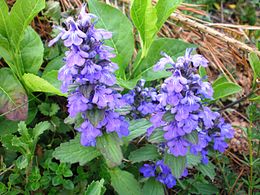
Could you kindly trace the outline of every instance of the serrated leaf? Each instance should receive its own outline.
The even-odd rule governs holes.
[[[106,41],[107,44],[115,49],[116,57],[111,60],[119,65],[118,76],[124,78],[125,74],[125,70],[130,62],[134,51],[134,44],[133,27],[129,19],[119,10],[106,4],[99,2],[96,0],[89,0],[88,3],[91,13],[97,15],[99,19],[97,24],[96,24],[98,28],[102,28],[112,32],[112,38]],[[113,18],[113,20],[110,19]]]
[[[121,149],[120,144],[121,146],[121,141],[116,133],[110,133],[108,134],[104,134],[100,137],[97,138],[96,148],[97,146],[97,148],[103,156],[104,157],[107,164],[110,168],[120,165],[123,158],[122,150]]]
[[[18,126],[18,122],[16,121],[11,121],[0,117],[0,137],[3,136],[10,134],[11,134],[17,131]]]
[[[45,131],[51,128],[51,124],[47,121],[43,121],[45,122],[41,122],[35,125],[35,127],[33,129],[33,135],[34,139],[36,139]]]
[[[66,94],[61,93],[61,91],[60,90],[56,88],[47,81],[42,78],[39,77],[30,73],[28,73],[23,75],[23,79],[27,87],[33,92],[41,92],[52,93],[61,96],[66,96]]]
[[[162,195],[166,194],[164,192],[164,188],[162,184],[162,183],[159,182],[152,178],[151,178],[147,180],[144,185],[142,191],[143,193],[141,194],[148,195]]]
[[[60,108],[59,108],[58,104],[54,103],[46,103],[44,102],[38,106],[39,109],[42,114],[46,116],[53,116],[58,112]]]
[[[79,163],[81,166],[92,160],[100,155],[100,154],[96,148],[92,147],[85,147],[80,144],[80,140],[79,136],[76,136],[76,137],[68,142],[62,143],[61,143],[59,147],[57,147],[53,153],[53,157],[65,163],[71,163],[71,164],[75,163]]]
[[[136,119],[138,120],[134,120],[130,121],[129,130],[130,133],[129,134],[127,137],[123,137],[124,142],[129,142],[138,137],[146,133],[146,130],[152,125],[150,121],[146,119]]]
[[[39,35],[30,27],[30,26],[26,28],[25,33],[20,45],[21,57],[25,73],[32,73],[37,74],[41,66],[43,61],[43,57],[44,49],[43,44]]]
[[[34,17],[45,7],[45,1],[43,0],[32,0],[28,1],[20,0],[16,0],[16,1],[11,10],[10,15],[10,23],[12,31],[12,40],[18,47],[22,39],[25,31],[27,27],[31,22]]]
[[[215,100],[219,100],[218,99],[226,97],[240,92],[243,89],[238,85],[234,83],[228,82],[227,83],[223,83],[218,85],[214,87],[213,88],[214,92],[213,96]]]
[[[132,174],[126,171],[123,171],[117,168],[110,171],[111,180],[111,184],[115,190],[119,195],[141,195],[141,189],[139,184]]]
[[[159,154],[157,150],[157,147],[153,145],[147,144],[149,145],[147,145],[136,150],[131,152],[129,156],[129,160],[133,162],[132,163],[140,162],[150,160],[154,160],[158,158],[159,156]]]
[[[104,179],[99,180],[101,181],[94,181],[89,185],[88,186],[88,187],[85,193],[83,194],[86,195],[103,195],[105,192],[106,188],[104,186]]]
[[[211,180],[215,180],[214,179],[216,175],[215,169],[215,165],[210,162],[209,163],[205,165],[206,164],[199,164],[197,167],[197,168],[204,176],[208,176]]]
[[[10,120],[14,120],[18,121],[20,120],[24,120],[27,118],[28,108],[28,98],[26,93],[23,87],[17,78],[13,75],[12,71],[8,68],[1,68],[0,71],[0,76],[1,80],[0,87],[0,114],[1,114],[5,113],[5,117]]]
[[[174,155],[170,154],[165,154],[164,160],[165,164],[169,166],[171,169],[172,173],[176,178],[180,178],[184,171],[186,167],[186,156],[181,156],[175,157]]]

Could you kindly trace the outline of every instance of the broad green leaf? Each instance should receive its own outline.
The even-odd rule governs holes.
[[[80,144],[80,140],[79,136],[76,136],[76,137],[68,142],[64,143],[61,143],[59,147],[57,147],[53,153],[53,157],[65,163],[71,163],[71,164],[75,163],[79,163],[80,165],[81,166],[92,160],[100,155],[100,154],[96,148],[92,147],[85,147]]]
[[[223,83],[218,85],[214,87],[213,88],[214,92],[213,96],[215,100],[219,100],[218,99],[226,97],[237,93],[241,91],[243,89],[238,85],[234,83],[228,82],[227,83]]]
[[[52,93],[61,96],[66,96],[66,95],[62,93],[56,88],[47,81],[42,78],[41,78],[36,75],[30,74],[32,73],[26,73],[28,74],[24,74],[23,77],[22,77],[27,87],[33,92],[41,92]]]
[[[25,34],[21,42],[20,47],[22,61],[24,69],[26,73],[32,73],[37,74],[41,66],[43,61],[43,57],[44,49],[43,44],[40,37],[31,27],[27,27],[25,31]]]
[[[28,26],[36,15],[45,7],[45,0],[16,0],[16,1],[10,12],[10,27],[12,30],[12,39],[13,43],[17,46],[19,46],[21,40],[23,39],[24,33]]]
[[[0,71],[0,76],[1,80],[0,87],[0,114],[4,114],[5,117],[10,120],[26,120],[27,116],[28,108],[28,98],[26,93],[23,87],[16,77],[13,74],[9,68],[1,68]]]
[[[104,186],[104,179],[99,180],[101,181],[94,181],[89,185],[88,186],[86,192],[85,191],[84,195],[103,195],[105,192],[106,188]]]
[[[42,79],[46,80],[47,81],[56,88],[59,89],[60,89],[60,88],[62,84],[63,83],[59,80],[58,79],[58,70],[52,70],[48,72],[44,72],[43,76],[42,74]]]
[[[193,168],[193,166],[196,166],[201,163],[201,155],[200,154],[196,155],[190,154],[190,152],[187,156],[187,167],[189,168]]]
[[[168,55],[173,57],[173,59],[177,59],[176,58],[185,54],[186,48],[192,48],[197,47],[193,44],[187,43],[183,41],[175,39],[167,38],[160,38],[156,40],[155,40],[151,46],[147,55],[138,66],[139,67],[135,67],[138,65],[136,63],[133,65],[136,70],[135,69],[134,74],[135,78],[138,75],[142,74],[142,76],[146,81],[150,81],[162,78],[169,77],[170,73],[166,71],[162,71],[154,72],[153,70],[153,66],[163,57],[161,53],[162,52],[166,53]]]
[[[130,133],[127,137],[123,137],[124,142],[129,142],[138,137],[146,133],[146,131],[151,125],[150,121],[146,119],[136,119],[138,120],[134,120],[130,121],[130,124],[129,129]]]
[[[205,68],[201,66],[199,68],[199,74],[201,78],[202,76],[202,78],[207,76],[206,68]]]
[[[137,77],[131,80],[126,80],[119,78],[117,78],[117,84],[126,89],[133,89],[136,85],[138,81],[139,79],[140,81],[140,77]]]
[[[104,157],[107,164],[110,168],[120,165],[123,158],[122,150],[121,149],[120,144],[121,146],[121,141],[117,134],[115,133],[111,133],[107,134],[108,133],[104,134],[100,137],[97,138],[96,148],[97,146],[97,148],[103,156]]]
[[[57,70],[56,71],[60,69],[65,64],[63,58],[64,60],[64,56],[59,56],[55,58],[48,62],[48,63],[44,69],[43,75],[48,73],[53,70]]]
[[[153,132],[148,139],[149,142],[152,143],[159,144],[157,143],[165,142],[164,135],[164,130],[163,132],[162,128],[156,128]]]
[[[18,122],[16,121],[11,121],[4,118],[0,117],[0,137],[3,136],[14,133],[15,131],[16,133],[18,126],[17,128]]]
[[[5,37],[8,38],[9,33],[8,20],[8,7],[5,0],[0,0],[0,11],[1,9],[0,14],[0,34]]]
[[[38,106],[39,109],[42,114],[46,116],[53,116],[59,111],[60,107],[59,108],[58,104],[54,103],[48,103],[44,102]]]
[[[181,4],[182,0],[159,0],[156,5],[155,7],[157,11],[157,17],[158,19],[156,24],[158,29],[159,30],[160,30],[162,26],[167,19],[174,11],[177,7],[178,6]]]
[[[110,171],[111,180],[111,184],[115,190],[119,195],[141,195],[141,189],[139,184],[132,174],[126,171],[123,171],[118,168],[115,168]]]
[[[211,180],[215,180],[214,179],[216,175],[215,169],[215,165],[210,162],[209,163],[205,165],[206,164],[200,164],[196,167],[204,176],[208,176]]]
[[[256,79],[260,79],[260,60],[256,53],[251,52],[249,55],[249,61],[254,74],[253,86],[254,84],[255,86],[256,80]]]
[[[35,127],[34,127],[32,132],[33,134],[34,139],[36,139],[45,131],[51,128],[51,124],[47,121],[43,121],[45,122],[41,122],[35,125]]]
[[[190,143],[194,144],[198,144],[198,132],[199,131],[195,130],[190,133],[185,135],[184,138],[190,142]]]
[[[166,194],[164,192],[164,188],[162,184],[162,183],[159,182],[152,178],[151,178],[147,180],[144,185],[142,191],[143,193],[141,194],[148,195],[162,195]]]
[[[13,55],[12,50],[10,46],[10,44],[7,38],[0,34],[0,56],[2,56],[7,64],[11,67],[12,65],[13,67],[14,61],[12,55]]]
[[[170,154],[166,154],[164,160],[165,164],[167,164],[171,169],[172,173],[176,178],[180,178],[183,173],[183,172],[186,167],[186,156],[181,156],[175,157],[174,155]]]
[[[130,14],[131,12],[131,18],[134,24],[138,30],[141,38],[142,51],[142,55],[141,58],[145,57],[158,31],[159,30],[156,25],[157,23],[157,15],[156,10],[153,6],[151,2],[151,0],[135,0],[132,2]]]
[[[221,76],[217,78],[212,84],[212,86],[213,88],[217,86],[218,85],[229,82],[225,76]]]
[[[199,194],[207,195],[218,194],[219,194],[219,191],[217,187],[216,187],[212,184],[200,183],[196,182],[193,186],[198,190]]]
[[[116,57],[111,60],[118,64],[119,68],[118,72],[118,76],[124,78],[125,74],[125,70],[130,62],[134,51],[134,44],[133,27],[129,19],[119,10],[104,3],[99,2],[96,0],[89,0],[88,3],[90,10],[90,12],[98,16],[98,22],[96,26],[112,32],[112,38],[106,41],[107,44],[115,49]]]
[[[147,145],[136,150],[131,152],[129,156],[129,160],[133,162],[132,163],[140,162],[150,160],[154,160],[158,158],[159,156],[159,154],[157,150],[157,147],[153,145],[147,144],[149,145]]]

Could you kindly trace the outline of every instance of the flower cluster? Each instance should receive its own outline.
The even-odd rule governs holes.
[[[128,125],[123,116],[120,116],[115,110],[124,104],[120,94],[112,87],[116,84],[116,79],[114,73],[118,66],[109,60],[115,56],[110,52],[114,49],[104,45],[103,41],[112,37],[112,34],[102,29],[96,29],[94,26],[96,19],[96,15],[85,13],[85,7],[84,5],[76,21],[71,17],[66,20],[67,29],[59,28],[60,32],[56,38],[51,41],[49,45],[52,45],[60,39],[62,39],[65,46],[69,49],[66,53],[65,60],[65,65],[60,69],[58,77],[62,82],[61,88],[62,92],[68,92],[68,109],[70,117],[80,116],[84,121],[80,126],[75,129],[81,132],[81,143],[85,146],[94,146],[96,143],[96,137],[101,136],[104,130],[108,133],[116,131],[119,137],[128,135]]]
[[[136,119],[141,117],[145,117],[150,114],[154,112],[156,107],[158,103],[157,99],[157,93],[155,88],[149,87],[145,87],[145,80],[141,79],[137,84],[135,88],[134,89],[129,91],[128,93],[123,96],[123,99],[132,107],[131,112],[131,116]]]
[[[154,67],[154,71],[163,70],[167,63],[173,66],[167,70],[172,72],[171,76],[165,80],[161,87],[161,90],[157,97],[159,103],[156,109],[156,111],[150,119],[153,125],[146,131],[149,137],[156,128],[164,130],[164,138],[166,141],[167,151],[175,156],[187,156],[188,151],[194,155],[201,154],[203,163],[207,163],[207,147],[213,144],[213,149],[223,152],[227,146],[225,139],[233,137],[233,130],[230,124],[225,123],[223,118],[221,118],[220,114],[211,110],[206,104],[206,100],[212,99],[213,94],[213,90],[210,83],[204,81],[196,72],[198,67],[201,66],[206,67],[208,62],[203,56],[197,54],[195,55],[191,55],[192,49],[187,49],[185,55],[185,56],[178,58],[175,63],[170,56],[165,55]]]
[[[176,185],[176,178],[172,175],[171,170],[164,162],[163,160],[159,160],[154,164],[145,164],[141,167],[139,171],[143,174],[143,176],[147,178],[151,177],[155,177],[155,179],[164,184],[168,187],[166,188],[171,188]],[[183,176],[187,176],[188,172],[187,173],[187,169],[185,169],[182,175]]]

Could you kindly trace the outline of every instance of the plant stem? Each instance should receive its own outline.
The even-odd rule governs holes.
[[[250,169],[249,184],[249,194],[251,195],[253,194],[253,190],[252,186],[253,182],[253,155],[252,140],[252,122],[251,120],[249,125],[248,132],[248,138],[247,136],[249,147],[249,157]]]
[[[219,111],[224,111],[224,110],[233,106],[239,103],[244,101],[250,97],[250,96],[259,91],[260,91],[260,88],[258,88],[254,90],[249,93],[245,96],[233,102],[218,110]]]

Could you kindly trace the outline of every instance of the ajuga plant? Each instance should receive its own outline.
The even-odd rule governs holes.
[[[115,56],[110,52],[113,50],[111,47],[104,45],[103,40],[111,38],[112,34],[104,29],[95,29],[94,24],[97,19],[95,15],[86,13],[84,4],[76,21],[70,17],[66,20],[67,29],[59,28],[60,32],[58,36],[50,42],[50,46],[60,39],[64,40],[64,45],[69,49],[66,53],[65,61],[65,65],[60,69],[58,78],[62,81],[62,85],[61,90],[68,93],[68,109],[70,117],[78,117],[84,121],[75,128],[81,133],[81,143],[85,146],[95,146],[97,137],[102,136],[103,132],[111,133],[112,132],[116,132],[119,137],[126,136],[128,135],[128,123],[124,117],[115,112],[115,109],[120,107],[125,104],[121,97],[121,94],[113,87],[116,83],[114,72],[117,68],[116,64],[111,62],[110,58]]]

